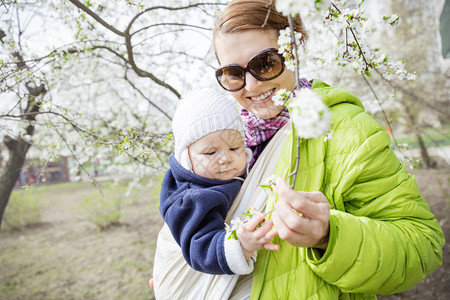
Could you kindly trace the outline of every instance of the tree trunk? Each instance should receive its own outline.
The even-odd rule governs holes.
[[[417,140],[419,145],[420,149],[421,156],[426,168],[435,168],[436,166],[436,162],[431,159],[429,155],[426,147],[420,134],[416,133]]]
[[[420,147],[420,152],[422,160],[425,166],[425,168],[432,168],[436,167],[436,162],[431,159],[428,153],[427,146],[426,148],[425,143],[424,143],[417,125],[415,116],[411,111],[410,106],[406,103],[407,104],[403,104],[409,124],[409,125],[417,139],[419,147]]]
[[[2,222],[5,209],[9,200],[10,195],[18,178],[19,178],[20,172],[24,164],[26,155],[30,146],[28,142],[20,138],[16,140],[8,136],[4,137],[4,143],[7,147],[9,151],[9,158],[6,164],[0,177],[0,226]]]
[[[23,167],[27,153],[31,145],[29,142],[20,137],[14,139],[9,136],[4,137],[4,142],[9,152],[9,158],[0,177],[0,228],[1,226],[5,210],[9,200],[11,193]],[[27,104],[25,111],[21,118],[25,121],[30,122],[26,129],[26,133],[30,136],[32,136],[34,132],[34,125],[33,123],[40,108],[40,101],[36,98],[39,96],[43,96],[47,91],[43,83],[38,86],[35,86],[27,82],[26,87],[28,91]]]

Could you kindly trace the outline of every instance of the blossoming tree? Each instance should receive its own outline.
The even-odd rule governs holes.
[[[170,149],[170,122],[172,113],[181,93],[190,88],[194,81],[190,74],[206,85],[213,81],[208,79],[208,71],[213,69],[210,64],[213,58],[207,46],[199,48],[209,43],[207,35],[212,25],[212,16],[217,7],[214,3],[191,3],[187,1],[166,1],[163,6],[157,1],[88,1],[73,0],[62,3],[44,0],[33,4],[28,1],[6,1],[1,3],[0,36],[1,40],[0,63],[1,67],[0,80],[1,104],[0,119],[1,136],[3,140],[2,157],[7,161],[0,176],[0,223],[12,189],[27,156],[38,157],[46,161],[62,156],[70,156],[75,162],[72,175],[85,171],[95,184],[95,179],[86,167],[90,162],[99,160],[112,174],[133,175],[136,180],[163,168]]]
[[[0,35],[0,91],[2,95],[0,110],[0,134],[5,143],[1,154],[7,161],[0,176],[0,221],[11,191],[26,156],[31,154],[47,161],[61,155],[73,157],[75,161],[75,172],[98,158],[114,174],[133,174],[137,179],[157,169],[163,169],[167,154],[171,151],[170,128],[170,117],[181,94],[193,85],[214,86],[214,54],[210,47],[211,31],[215,11],[229,1],[164,1],[149,0],[87,1],[70,0],[63,3],[47,0],[35,2],[15,0],[1,2]],[[379,107],[379,102],[372,91],[376,92],[378,99],[388,98],[393,88],[378,88],[378,82],[384,81],[395,82],[397,88],[416,77],[415,73],[407,71],[406,64],[383,50],[381,39],[376,39],[377,33],[389,31],[403,22],[396,14],[368,15],[363,9],[365,1],[277,0],[277,10],[289,15],[300,13],[310,33],[310,40],[307,48],[297,42],[298,38],[288,27],[280,36],[280,48],[287,61],[286,65],[294,70],[298,77],[318,78],[332,80],[334,84],[348,77],[354,88],[364,89],[375,104],[365,103],[366,107]],[[280,92],[278,101],[287,101],[301,139],[315,138],[325,134],[329,137],[329,116],[317,96],[301,89]],[[367,86],[355,83],[354,75]],[[310,105],[301,99],[311,99]],[[393,37],[388,43],[396,44]]]

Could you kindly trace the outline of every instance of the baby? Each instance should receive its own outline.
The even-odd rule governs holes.
[[[264,219],[265,215],[261,214],[248,221],[237,233],[239,240],[229,238],[224,228],[224,222],[229,209],[238,193],[252,156],[251,150],[244,148],[244,129],[238,110],[230,99],[212,89],[202,89],[186,95],[179,103],[173,118],[172,125],[175,143],[175,150],[169,158],[170,167],[163,180],[160,198],[160,213],[182,251],[183,257],[192,268],[198,271],[211,274],[247,274],[252,272],[257,250],[263,248],[274,249],[275,245],[270,242],[273,234],[268,234],[273,225],[271,221],[264,222],[263,226],[257,227]]]

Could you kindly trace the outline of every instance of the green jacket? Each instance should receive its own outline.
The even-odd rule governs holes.
[[[426,200],[422,198],[413,175],[407,173],[404,166],[389,147],[390,137],[381,126],[366,113],[360,100],[343,88],[331,87],[320,81],[314,81],[312,88],[330,108],[332,116],[333,139],[325,141],[323,137],[301,142],[299,171],[295,185],[295,190],[323,192],[331,205],[329,245],[323,256],[315,248],[296,248],[277,237],[273,241],[281,246],[279,251],[259,250],[253,278],[252,299],[315,299],[319,300],[338,299],[376,299],[375,294],[390,294],[410,289],[442,264],[442,248],[445,242],[441,227],[430,210]],[[274,174],[285,179],[294,169],[297,149],[297,139],[292,131],[285,143]],[[276,195],[268,199],[267,209],[271,209],[277,200]]]

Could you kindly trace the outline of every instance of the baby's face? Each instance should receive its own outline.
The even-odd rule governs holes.
[[[220,130],[209,134],[201,138],[189,146],[189,155],[192,165],[194,173],[198,175],[212,179],[224,180],[228,180],[240,175],[243,173],[246,167],[246,157],[243,140],[241,135],[238,131],[230,129]]]

